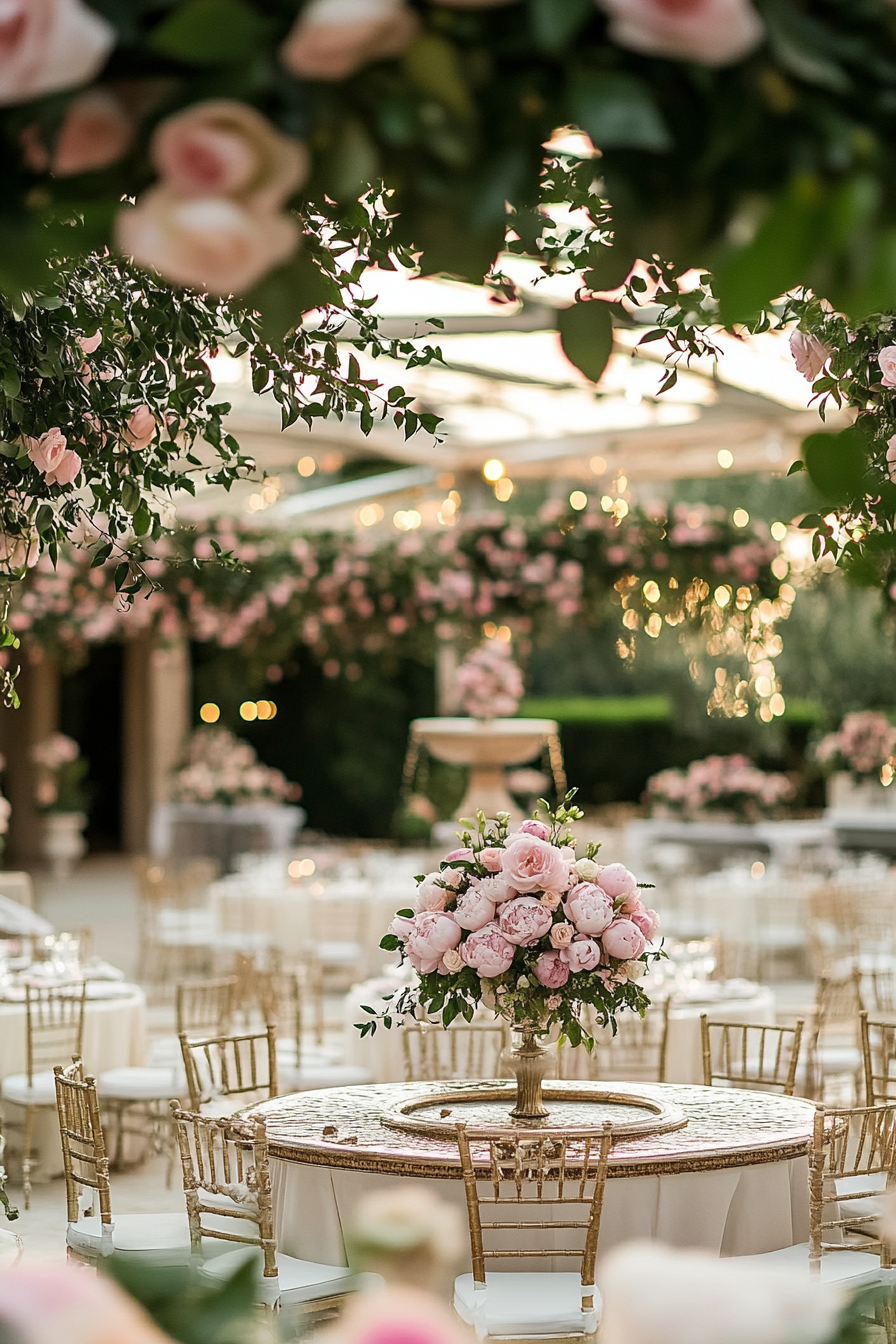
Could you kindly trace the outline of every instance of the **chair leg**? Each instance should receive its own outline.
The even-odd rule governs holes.
[[[26,1105],[25,1112],[25,1119],[22,1164],[23,1186],[23,1201],[25,1210],[28,1211],[30,1207],[33,1133],[35,1114],[35,1107]]]

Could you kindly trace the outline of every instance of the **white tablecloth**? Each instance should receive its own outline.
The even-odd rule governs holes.
[[[775,999],[772,989],[756,985],[753,996],[731,998],[719,997],[707,1003],[687,1002],[675,1004],[671,1007],[667,1048],[666,1082],[702,1084],[703,1080],[700,1016],[704,1011],[711,1020],[744,1023],[773,1023],[775,1019]],[[390,1030],[379,1024],[375,1033],[362,1038],[355,1024],[369,1020],[370,1015],[362,1011],[365,1005],[381,1010],[387,1006],[383,995],[399,987],[384,979],[378,978],[353,987],[345,998],[343,1056],[345,1063],[365,1068],[372,1074],[372,1081],[380,1083],[404,1081],[404,1059],[400,1035],[394,1028]]]
[[[85,1072],[95,1075],[118,1066],[137,1066],[145,1064],[147,1049],[146,1002],[143,990],[134,985],[120,985],[118,997],[88,999],[85,1005],[83,1052]],[[26,1065],[26,1041],[25,1006],[23,1002],[0,1002],[0,1077],[24,1072]],[[35,1141],[45,1172],[62,1170],[55,1108],[38,1112]],[[4,1111],[12,1125],[20,1124],[23,1114],[22,1109],[4,1102]],[[109,992],[108,982],[98,981],[94,990],[88,984],[88,993],[105,994]],[[10,1151],[14,1154],[19,1150],[19,1135],[13,1131],[8,1135]],[[60,1064],[69,1064],[69,1059],[59,1059]]]
[[[720,1255],[749,1255],[777,1249],[808,1240],[807,1158],[692,1173],[610,1179],[607,1184],[599,1243],[599,1257],[623,1242],[643,1236],[681,1247],[699,1247]],[[271,1159],[276,1234],[280,1250],[292,1256],[333,1264],[345,1264],[343,1233],[359,1200],[370,1192],[407,1183],[426,1187],[465,1210],[464,1187],[460,1180],[387,1177],[376,1173],[318,1166]],[[568,1271],[570,1262],[557,1259],[551,1266]],[[553,1244],[550,1231],[544,1231],[545,1250]],[[468,1257],[460,1272],[470,1269]]]

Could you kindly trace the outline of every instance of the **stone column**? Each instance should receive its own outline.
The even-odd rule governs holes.
[[[180,760],[190,728],[191,718],[191,684],[189,646],[185,640],[159,640],[149,634],[142,634],[125,644],[123,702],[123,844],[128,853],[146,852],[150,819],[154,805],[165,800],[170,772]]]
[[[462,713],[456,675],[460,661],[456,645],[453,641],[440,639],[437,652],[436,671],[436,691],[437,713],[441,716],[456,716]]]
[[[42,858],[42,822],[35,804],[35,770],[30,757],[31,748],[59,728],[59,697],[60,675],[58,663],[37,645],[24,645],[10,655],[11,667],[18,661],[22,669],[16,683],[21,702],[19,710],[0,707],[0,748],[6,760],[3,788],[13,808],[1,866],[31,865]]]

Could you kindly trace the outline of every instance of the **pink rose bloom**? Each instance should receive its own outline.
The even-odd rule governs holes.
[[[47,431],[38,440],[28,439],[28,456],[37,469],[44,477],[48,485],[54,484],[67,485],[72,483],[81,468],[81,457],[67,446],[66,438],[57,426]]]
[[[41,137],[38,127],[32,123],[23,130],[20,140],[26,161],[35,172],[50,172],[57,177],[67,177],[100,170],[119,160],[128,149],[135,131],[134,121],[121,102],[108,91],[96,88],[85,91],[70,104],[50,153]]]
[[[548,988],[560,988],[569,980],[569,967],[562,959],[559,951],[550,951],[540,954],[535,963],[534,972],[539,983]]]
[[[519,833],[531,835],[545,841],[550,840],[550,828],[544,823],[535,819],[528,819],[522,822]]]
[[[651,941],[660,926],[660,919],[657,913],[651,909],[642,908],[629,914],[629,918],[641,931],[647,941]]]
[[[460,954],[456,949],[449,949],[444,955],[438,969],[441,974],[455,974],[461,971],[464,967],[463,959]]]
[[[791,333],[789,344],[798,372],[811,383],[819,376],[832,353],[832,349],[813,335],[797,329]]]
[[[77,338],[77,342],[83,354],[88,355],[94,353],[100,345],[102,341],[102,336],[101,332],[97,332],[93,336]]]
[[[599,944],[592,939],[579,936],[564,950],[560,954],[568,966],[571,972],[590,971],[598,966],[601,956],[601,949]]]
[[[600,887],[592,883],[584,882],[578,884],[568,893],[565,904],[566,913],[580,933],[599,935],[612,923],[614,916],[613,902],[611,897]]]
[[[553,925],[550,931],[549,939],[552,947],[559,950],[569,946],[572,941],[575,930],[573,925],[566,922],[562,922]]]
[[[466,874],[463,870],[450,867],[442,868],[439,875],[442,881],[448,884],[451,888],[456,890],[466,879]]]
[[[150,408],[144,404],[138,407],[129,417],[126,433],[126,437],[131,446],[139,451],[147,447],[154,437],[156,430],[156,420]]]
[[[529,892],[537,890],[552,891],[566,891],[570,883],[569,867],[558,849],[537,837],[524,834],[515,836],[505,849],[503,870],[509,884],[519,892]]]
[[[520,946],[528,946],[534,944],[550,930],[552,923],[552,915],[537,897],[523,896],[503,904],[499,919],[499,927],[501,932],[508,941]]]
[[[161,185],[144,192],[135,206],[122,208],[116,219],[116,242],[119,250],[145,268],[157,270],[168,281],[220,296],[248,291],[270,269],[291,257],[300,243],[299,223],[289,215],[251,210],[227,198],[184,199]]]
[[[262,114],[244,102],[231,99],[214,99],[196,103],[163,121],[155,131],[151,146],[152,160],[164,187],[182,198],[227,198],[262,212],[274,212],[308,179],[309,155],[303,143],[278,131]]]
[[[396,916],[390,923],[388,927],[387,932],[397,937],[402,941],[406,941],[414,929],[414,920],[405,916]]]
[[[497,873],[502,870],[503,862],[503,853],[502,849],[494,847],[488,847],[479,852],[479,860],[483,867],[490,873]]]
[[[601,940],[605,951],[609,956],[627,961],[638,957],[643,951],[646,944],[646,938],[639,925],[629,919],[620,919],[610,926],[602,936]]]
[[[454,915],[459,926],[469,931],[476,931],[493,922],[495,918],[496,905],[481,889],[471,885],[467,890],[458,895]]]
[[[896,345],[891,345],[881,350],[878,355],[878,362],[883,375],[882,385],[887,388],[896,388]]]
[[[69,1344],[170,1344],[170,1340],[146,1315],[142,1309],[107,1276],[83,1272],[83,1267],[61,1263],[26,1262],[0,1275],[0,1319],[7,1334],[24,1344],[53,1344],[61,1339]]]
[[[109,23],[81,0],[4,0],[0,9],[0,106],[26,103],[45,94],[86,84],[99,73],[116,41],[115,31]]]
[[[405,951],[415,970],[423,974],[436,971],[445,953],[457,946],[462,936],[462,931],[451,914],[431,911],[417,913],[411,922],[413,926],[407,937]]]
[[[505,876],[501,872],[484,878],[470,878],[470,885],[478,889],[497,905],[502,904],[506,901],[514,898],[518,893],[508,883]]]
[[[473,861],[474,857],[474,851],[470,848],[460,848],[454,850],[445,856],[445,862],[460,861]]]
[[[460,951],[465,963],[477,971],[481,978],[492,978],[502,974],[509,969],[513,961],[516,949],[501,933],[496,925],[492,924],[472,933],[461,946]]]
[[[400,0],[311,0],[301,11],[295,25],[280,50],[281,60],[291,73],[301,78],[328,80],[344,79],[366,64],[401,54],[416,36],[420,19]]]
[[[597,879],[597,885],[614,900],[621,896],[626,896],[637,891],[637,881],[633,874],[621,863],[615,863],[603,867]]]
[[[557,892],[544,892],[540,898],[541,903],[552,912],[558,908],[562,899],[562,895]]]
[[[725,66],[741,60],[762,41],[764,30],[759,17],[749,0],[598,0],[599,5],[610,15],[609,35],[611,40],[620,46],[650,55],[671,57],[712,66]]]

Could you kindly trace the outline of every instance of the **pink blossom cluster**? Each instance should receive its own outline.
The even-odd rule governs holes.
[[[794,790],[791,782],[784,774],[765,772],[754,766],[745,755],[735,754],[728,756],[712,756],[690,763],[687,770],[669,769],[657,773],[647,781],[646,798],[651,806],[662,805],[675,811],[693,814],[716,808],[732,809],[739,812],[768,813],[793,798]]]
[[[509,644],[498,640],[489,640],[467,655],[457,672],[457,684],[464,710],[473,718],[484,719],[513,716],[524,691],[522,672],[513,660]]]
[[[78,744],[75,740],[57,731],[40,742],[32,746],[30,754],[33,762],[44,769],[55,772],[63,766],[76,760],[80,752]]]
[[[525,1013],[535,1008],[537,1017],[547,1019],[563,1003],[606,1001],[620,987],[640,978],[646,969],[646,948],[660,926],[657,914],[643,905],[635,877],[620,862],[602,866],[590,857],[577,859],[575,848],[550,825],[536,819],[524,821],[518,831],[505,835],[496,827],[482,831],[477,840],[448,854],[439,869],[420,879],[413,913],[398,915],[388,929],[419,976],[455,977],[475,971],[478,998],[487,991],[497,996],[501,1011],[509,1010],[522,985],[527,992]]]
[[[255,751],[249,743],[238,739],[226,729],[219,727],[203,727],[194,732],[189,745],[187,763],[173,775],[170,794],[172,801],[183,803],[220,803],[228,806],[268,802],[281,803],[297,797],[297,786],[290,784],[281,772],[259,763]]]
[[[825,763],[838,764],[858,776],[872,777],[877,776],[882,766],[890,760],[896,749],[896,730],[884,714],[874,711],[860,711],[847,714],[837,732],[829,734],[822,739],[816,750],[817,759]]]

